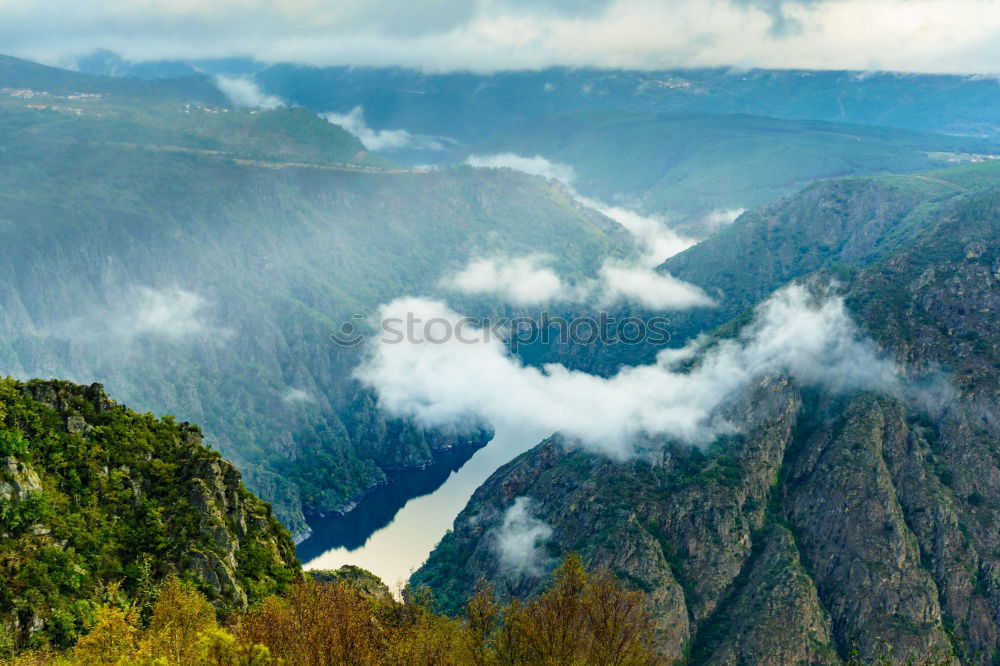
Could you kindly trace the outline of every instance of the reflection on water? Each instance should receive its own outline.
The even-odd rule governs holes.
[[[498,427],[494,439],[470,457],[471,449],[449,452],[428,470],[397,473],[390,484],[374,491],[363,499],[356,508],[345,516],[318,518],[308,521],[314,534],[298,546],[297,553],[307,569],[334,569],[349,563],[371,570],[392,588],[404,583],[411,573],[420,566],[466,504],[474,491],[498,468],[543,439],[548,433]]]
[[[434,464],[422,470],[408,470],[389,473],[389,483],[372,491],[363,498],[355,509],[345,515],[334,514],[324,517],[312,517],[308,521],[313,533],[297,547],[297,555],[301,561],[306,562],[329,550],[340,548],[351,551],[361,548],[373,533],[388,525],[409,500],[429,494],[440,488],[452,473],[460,469],[476,451],[476,447],[463,447],[443,452],[436,456]]]

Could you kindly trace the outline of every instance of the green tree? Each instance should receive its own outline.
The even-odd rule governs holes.
[[[194,646],[196,661],[188,662],[202,666],[269,666],[274,663],[267,647],[259,644],[247,644],[239,642],[233,635],[221,629],[215,628],[202,633]]]
[[[99,666],[119,664],[135,657],[138,651],[137,639],[138,631],[133,611],[104,606],[98,610],[96,623],[89,633],[79,640],[73,652],[74,660],[83,666]]]
[[[585,593],[588,577],[579,556],[571,553],[555,572],[553,583],[543,594],[523,607],[522,617],[518,618],[519,632],[530,661],[543,664],[566,665],[579,663],[587,642],[587,615],[584,607]]]
[[[485,666],[493,662],[494,658],[491,648],[491,638],[496,630],[500,612],[500,606],[496,599],[492,586],[486,580],[480,580],[477,584],[475,595],[466,604],[466,617],[465,630],[462,637],[462,643],[467,661],[475,666]]]
[[[211,631],[217,628],[215,609],[202,594],[189,585],[183,583],[175,577],[169,577],[161,587],[158,600],[153,607],[150,623],[142,638],[143,652],[148,655],[165,659],[166,663],[182,665],[193,663],[197,653],[197,641],[199,633]]]

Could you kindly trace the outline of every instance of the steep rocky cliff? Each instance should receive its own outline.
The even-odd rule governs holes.
[[[658,645],[666,657],[715,664],[838,663],[856,658],[900,663],[947,660],[989,665],[1000,652],[1000,413],[1000,317],[1000,191],[969,188],[943,203],[905,205],[887,217],[913,224],[895,224],[891,233],[879,222],[888,212],[864,195],[845,198],[864,206],[860,212],[834,198],[815,202],[840,220],[857,219],[843,247],[867,232],[872,242],[859,243],[854,266],[838,266],[811,277],[812,282],[839,282],[852,317],[903,369],[902,387],[897,391],[836,393],[773,374],[763,376],[724,408],[724,419],[740,427],[703,450],[661,441],[660,453],[621,463],[595,456],[556,435],[498,471],[479,489],[413,582],[429,585],[451,609],[484,576],[508,596],[533,593],[545,582],[548,565],[564,552],[578,551],[591,566],[606,566],[623,580],[647,592],[658,621]],[[496,567],[499,537],[510,507],[528,497],[533,519],[548,527],[535,554],[541,567],[513,570]],[[747,274],[746,285],[767,292],[788,272],[780,258],[749,252],[762,266]],[[718,332],[728,336],[747,322],[743,316]],[[893,247],[884,253],[870,250],[888,238]]]
[[[265,504],[244,489],[238,470],[202,444],[198,427],[128,410],[109,399],[99,384],[86,387],[55,381],[21,383],[7,378],[0,385],[0,633],[17,646],[43,643],[68,644],[92,622],[96,606],[120,593],[136,600],[140,608],[152,602],[151,592],[166,575],[177,575],[196,583],[222,614],[284,589],[300,573],[291,539]]]

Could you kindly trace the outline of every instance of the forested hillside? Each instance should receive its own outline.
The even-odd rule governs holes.
[[[277,515],[296,534],[306,530],[302,512],[347,510],[366,489],[385,481],[385,469],[427,466],[437,449],[485,443],[489,431],[430,433],[378,413],[371,395],[359,389],[350,376],[361,349],[337,346],[330,338],[346,322],[368,334],[375,306],[412,289],[433,292],[442,276],[480,252],[538,253],[559,246],[559,270],[579,276],[595,271],[603,257],[622,253],[629,245],[621,227],[577,203],[560,188],[521,174],[460,168],[437,172],[399,169],[367,153],[355,137],[299,108],[254,112],[183,103],[133,105],[118,98],[58,99],[51,96],[0,99],[0,365],[17,378],[54,377],[101,382],[131,405],[201,423],[209,442],[240,466],[250,487],[275,505]]]
[[[86,74],[48,66],[0,54],[0,88],[41,91],[57,95],[106,95],[137,101],[196,103],[220,105],[225,103],[225,97],[208,76],[198,75],[154,81]]]

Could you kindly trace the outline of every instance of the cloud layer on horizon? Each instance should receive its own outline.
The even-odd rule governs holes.
[[[393,0],[346,0],[334,4],[313,0],[224,0],[214,3],[194,3],[189,0],[80,0],[71,4],[32,0],[0,0],[0,41],[7,53],[62,64],[104,46],[133,61],[238,56],[253,57],[263,62],[288,62],[318,65],[403,65],[435,70],[531,69],[555,65],[650,69],[684,66],[715,66],[909,71],[917,72],[998,73],[1000,59],[1000,3],[989,0],[684,0],[668,3],[645,0],[589,0],[572,4],[550,0],[529,3],[522,0],[436,0],[427,4]]]

